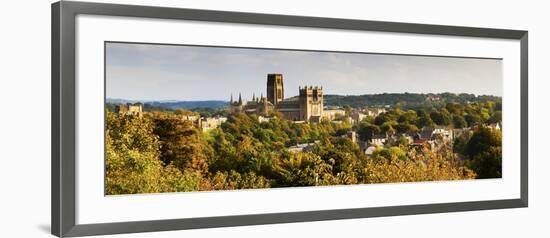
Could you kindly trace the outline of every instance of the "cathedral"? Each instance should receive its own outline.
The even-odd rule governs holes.
[[[267,83],[266,98],[263,94],[259,97],[253,96],[251,101],[243,101],[240,93],[238,100],[234,101],[232,95],[230,101],[230,113],[243,113],[259,115],[268,115],[274,112],[278,112],[282,114],[285,119],[296,121],[313,122],[320,122],[323,112],[323,98],[322,87],[313,86],[299,87],[299,96],[286,99],[284,97],[284,93],[283,74],[267,74]]]

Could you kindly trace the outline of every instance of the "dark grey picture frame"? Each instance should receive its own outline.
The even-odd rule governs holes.
[[[69,237],[95,235],[221,227],[344,219],[465,211],[528,207],[528,31],[403,23],[342,19],[233,12],[112,4],[62,1],[52,4],[51,12],[52,16],[51,53],[52,68],[51,75],[52,140],[51,157],[51,234],[61,237]],[[287,26],[334,29],[424,34],[518,40],[520,44],[521,104],[521,134],[520,138],[521,166],[520,198],[514,199],[398,206],[278,213],[194,218],[91,224],[76,224],[76,210],[75,197],[76,193],[75,172],[76,153],[75,142],[76,136],[75,58],[75,17],[80,14],[202,21]]]

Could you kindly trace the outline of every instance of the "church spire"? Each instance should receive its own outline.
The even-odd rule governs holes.
[[[238,100],[239,104],[242,104],[242,100],[241,93],[239,93],[239,100],[238,98],[239,102]]]
[[[252,101],[256,101],[255,93],[253,93]]]
[[[233,96],[231,92],[230,103],[233,103]]]

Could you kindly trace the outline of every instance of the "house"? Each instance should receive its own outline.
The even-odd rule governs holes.
[[[221,126],[221,124],[227,121],[227,118],[225,117],[210,117],[206,118],[202,117],[204,118],[200,118],[199,123],[199,127],[200,127],[202,131],[208,131],[216,128],[220,126]]]
[[[375,117],[383,113],[387,112],[388,111],[384,108],[365,108],[363,111],[363,112],[365,115]]]
[[[427,140],[433,140],[440,139],[446,142],[451,141],[455,138],[454,137],[453,129],[449,127],[443,126],[435,126],[433,127],[426,127],[422,128],[419,132],[415,133],[412,135],[414,140],[420,140],[418,139]]]
[[[434,149],[435,149],[435,142],[431,140],[425,139],[415,139],[410,145],[409,143],[409,148],[412,149],[428,150],[431,151]]]
[[[436,126],[432,127],[426,127],[422,128],[419,132],[413,134],[412,139],[413,137],[413,142],[408,146],[411,148],[420,148],[427,149],[432,151],[437,149],[444,145],[444,144],[448,142],[452,142],[454,138],[454,131],[452,128],[443,126]]]
[[[190,121],[194,126],[199,127],[200,121],[200,116],[196,115],[182,115],[181,118],[182,121]]]
[[[436,126],[433,128],[432,137],[440,137],[446,142],[451,141],[454,139],[453,132],[452,128],[444,126]],[[431,138],[434,139],[436,138]]]
[[[417,132],[412,134],[413,140],[431,140],[432,138],[433,128],[431,127],[425,127],[421,129],[421,130]]]
[[[391,144],[392,145],[396,145],[400,144],[401,140],[404,139],[406,144],[410,144],[414,141],[413,137],[405,133],[401,133],[403,134],[397,134],[391,135],[388,139],[387,143]]]
[[[270,117],[258,116],[258,119],[259,123],[268,122],[272,119],[274,118],[272,117]]]
[[[332,123],[336,124],[340,124],[345,122],[349,123],[353,122],[352,121],[351,117],[345,116],[341,117],[339,117],[334,120],[331,120]]]
[[[374,134],[376,135],[372,135],[372,136],[369,140],[368,138],[368,143],[369,145],[384,146],[385,143],[387,142],[388,138],[387,134]]]
[[[345,116],[345,112],[343,109],[337,108],[327,108],[323,110],[323,115],[322,113],[323,118],[325,118],[331,121],[332,121],[339,117]]]
[[[136,115],[141,117],[143,112],[143,104],[138,102],[138,103],[131,104],[133,103],[121,104],[120,104],[115,107],[115,113],[116,111],[119,115],[136,116]]]
[[[353,112],[352,110],[351,116],[350,114],[352,121],[353,122],[351,123],[356,124],[360,122],[365,118],[367,117],[367,115],[358,111],[354,110]]]
[[[189,121],[196,122],[200,117],[197,115],[183,115],[182,114],[181,119],[185,121]]]

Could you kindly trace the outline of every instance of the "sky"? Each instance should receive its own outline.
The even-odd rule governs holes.
[[[502,96],[502,61],[498,59],[487,59],[371,54],[360,53],[314,52],[289,50],[275,50],[240,48],[144,44],[116,43],[106,43],[106,91],[108,99],[147,100],[175,100],[182,101],[205,100],[229,100],[232,93],[235,98],[242,92],[243,99],[250,100],[254,92],[257,97],[266,91],[267,73],[283,73],[285,97],[297,96],[299,86],[322,86],[324,94],[353,95],[388,93],[440,93],[444,92]]]

